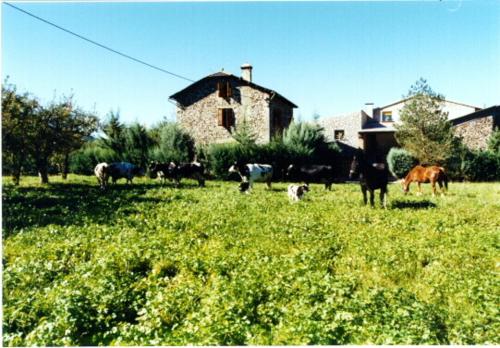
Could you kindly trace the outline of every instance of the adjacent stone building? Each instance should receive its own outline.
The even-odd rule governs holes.
[[[187,130],[193,137],[197,144],[206,144],[227,142],[233,140],[232,133],[236,130],[245,122],[252,132],[256,134],[258,143],[266,143],[289,126],[293,118],[293,109],[297,107],[296,105],[275,91],[258,85],[252,82],[252,65],[246,64],[241,67],[243,76],[239,77],[222,71],[205,77],[169,97],[177,103],[177,120],[183,128]]]
[[[400,111],[404,106],[407,98],[385,106],[373,108],[373,103],[367,103],[360,111],[347,115],[320,119],[319,123],[325,128],[325,133],[330,140],[336,140],[348,148],[361,148],[365,150],[369,158],[373,161],[384,161],[390,148],[399,146],[394,136],[395,132],[394,124],[400,121]],[[453,125],[455,133],[462,138],[465,144],[472,149],[484,149],[488,139],[495,127],[500,127],[498,106],[483,109],[465,104],[444,100],[443,105],[443,111],[448,113],[448,118]]]

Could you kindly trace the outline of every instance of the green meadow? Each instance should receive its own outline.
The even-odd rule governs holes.
[[[101,192],[94,177],[70,175],[67,181],[52,176],[50,185],[40,186],[36,177],[23,178],[19,187],[12,186],[8,177],[3,180],[3,344],[13,346],[52,345],[289,345],[322,344],[500,344],[500,284],[499,279],[500,183],[451,183],[446,197],[431,197],[429,185],[424,185],[424,196],[403,195],[399,183],[390,184],[388,209],[364,207],[358,184],[336,184],[331,192],[316,184],[301,202],[290,204],[286,193],[287,183],[275,183],[271,191],[257,183],[252,194],[239,194],[236,182],[208,181],[206,188],[197,188],[194,181],[184,180],[180,189],[146,178],[135,179],[133,185],[125,185],[123,180],[105,192]]]

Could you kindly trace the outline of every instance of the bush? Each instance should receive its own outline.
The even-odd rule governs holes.
[[[225,180],[231,179],[228,170],[231,165],[235,162],[257,162],[255,159],[256,146],[247,147],[237,143],[225,143],[223,144],[214,144],[209,147],[207,155],[208,155],[209,167],[210,172],[218,178]]]
[[[92,175],[94,171],[95,166],[99,163],[104,162],[110,163],[119,160],[116,155],[112,150],[102,147],[99,141],[95,141],[88,143],[80,149],[74,152],[70,156],[70,162],[69,166],[70,172],[77,174]]]
[[[473,152],[471,156],[467,158],[464,164],[464,170],[465,178],[472,181],[496,181],[500,180],[500,153],[496,153],[489,151],[476,151],[478,152]]]
[[[172,161],[177,162],[185,162],[192,161],[195,153],[194,140],[187,132],[182,129],[175,123],[165,123],[160,126],[159,135],[159,143],[157,147],[153,149],[151,159],[161,162],[168,162]]]
[[[399,148],[391,148],[387,156],[387,160],[389,168],[392,174],[398,178],[404,178],[413,167],[418,163],[417,159],[412,156],[409,152],[403,149]]]

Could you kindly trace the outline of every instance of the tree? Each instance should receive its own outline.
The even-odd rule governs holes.
[[[28,145],[33,135],[27,132],[33,128],[31,125],[40,107],[38,101],[27,93],[22,95],[17,93],[16,87],[6,80],[2,86],[2,142],[3,172],[8,165],[15,185],[19,185],[22,168],[28,159],[29,154],[28,149]]]
[[[142,168],[147,168],[149,156],[150,149],[154,143],[152,138],[150,137],[146,128],[138,123],[134,123],[129,127],[125,128],[123,133],[124,143],[124,159],[128,161],[137,165]]]
[[[111,150],[115,155],[115,160],[124,160],[125,147],[125,143],[124,134],[125,127],[120,121],[120,117],[119,112],[115,112],[111,111],[108,115],[108,120],[102,127],[105,136],[100,139],[101,142],[104,148]]]
[[[53,112],[57,114],[54,132],[59,136],[58,145],[55,151],[56,159],[61,170],[62,178],[66,179],[69,169],[69,157],[70,153],[82,147],[91,134],[97,130],[98,118],[94,115],[84,111],[79,108],[74,106],[73,97],[68,97],[62,102],[54,106]]]
[[[488,140],[488,149],[494,153],[500,155],[500,129],[497,127],[490,136],[490,138]]]
[[[152,155],[153,159],[162,162],[168,162],[172,161],[179,162],[184,162],[193,160],[195,151],[194,140],[189,134],[178,126],[178,124],[170,122],[164,122],[159,125],[159,137],[158,144],[154,149]]]
[[[442,164],[450,154],[453,147],[453,135],[451,124],[448,120],[448,114],[442,110],[444,100],[443,96],[434,92],[424,79],[420,78],[410,89],[404,106],[400,113],[401,123],[395,125],[396,131],[395,136],[400,145],[412,155],[418,159],[421,164]]]
[[[238,127],[239,128],[235,129],[232,135],[233,139],[234,139],[239,143],[244,146],[254,146],[258,137],[258,135],[253,131],[251,126],[250,125],[247,121],[246,117],[244,117],[241,123]]]

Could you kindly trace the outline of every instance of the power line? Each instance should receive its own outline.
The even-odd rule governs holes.
[[[49,21],[20,8],[7,2],[3,3],[29,16],[45,23],[65,32],[85,41],[126,58],[154,69],[178,78],[186,80],[190,82],[196,82],[193,80],[188,78],[153,65],[146,62],[142,60],[138,59],[126,54],[109,47],[87,38],[81,35],[69,30]]]

